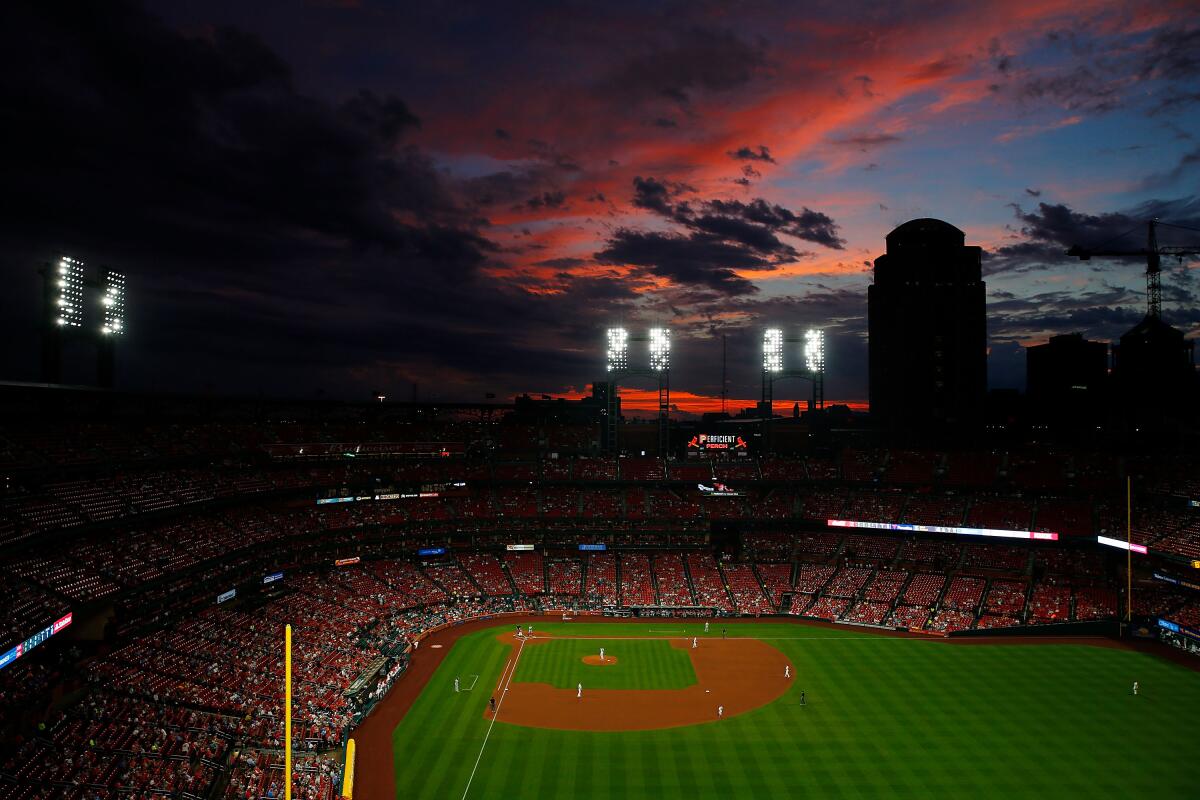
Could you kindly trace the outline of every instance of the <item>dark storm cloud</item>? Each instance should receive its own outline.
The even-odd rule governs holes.
[[[23,68],[5,68],[3,123],[9,135],[5,170],[9,189],[25,198],[17,208],[23,224],[129,239],[172,249],[203,231],[207,246],[237,245],[266,234],[320,236],[357,247],[381,247],[399,252],[421,245],[421,226],[398,223],[397,211],[411,211],[449,227],[463,222],[433,168],[418,152],[396,147],[398,137],[418,121],[399,99],[362,93],[336,108],[295,92],[286,68],[256,37],[220,28],[204,39],[182,37],[131,6],[117,3],[68,10],[51,4],[36,10],[18,10],[5,56]],[[470,256],[461,266],[471,266],[479,260]]]
[[[442,393],[464,392],[468,381],[495,381],[501,392],[531,381],[580,382],[589,376],[583,346],[607,318],[627,312],[633,289],[615,278],[560,279],[552,300],[490,276],[481,269],[501,256],[475,209],[479,194],[510,204],[561,206],[566,197],[545,178],[573,168],[571,160],[547,146],[539,150],[541,173],[492,177],[474,186],[455,184],[405,137],[420,124],[416,113],[399,97],[357,90],[332,103],[299,92],[285,63],[253,35],[222,28],[182,35],[128,2],[98,5],[4,5],[0,121],[7,133],[2,166],[7,197],[0,241],[14,264],[25,264],[11,283],[16,312],[1,316],[23,342],[36,327],[37,288],[32,266],[62,251],[123,268],[129,275],[128,328],[119,370],[130,388],[260,390],[298,395],[316,384],[343,395],[369,390],[367,383],[436,377]],[[5,349],[4,378],[33,378],[32,347]],[[555,345],[530,345],[515,320],[538,326]]]
[[[732,159],[739,160],[761,161],[774,164],[776,161],[771,155],[768,147],[760,145],[756,148],[752,148],[748,146],[743,146],[733,151],[727,153]]]

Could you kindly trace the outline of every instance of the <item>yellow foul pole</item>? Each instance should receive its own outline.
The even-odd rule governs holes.
[[[292,629],[290,624],[285,626],[285,778],[285,789],[284,800],[292,800],[292,645]]]
[[[353,796],[353,790],[355,766],[356,747],[354,738],[350,738],[347,742],[342,797],[348,800],[352,800]]]

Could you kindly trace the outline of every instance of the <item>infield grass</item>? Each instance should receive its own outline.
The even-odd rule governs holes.
[[[619,641],[600,639],[557,639],[525,647],[514,677],[517,682],[545,683],[559,689],[575,689],[580,682],[588,689],[680,689],[696,684],[696,677],[687,651],[672,647],[668,641],[657,639]],[[591,665],[583,663],[583,657],[599,655],[599,647],[604,647],[608,657],[616,657],[616,663],[607,665]]]
[[[494,637],[508,626],[470,634],[456,644],[394,734],[397,798],[462,798],[470,781],[469,798],[780,798],[789,797],[852,798],[1196,798],[1195,767],[1200,749],[1200,674],[1149,655],[1086,645],[952,645],[940,641],[879,636],[859,630],[765,623],[728,626],[730,637],[760,638],[785,653],[796,667],[794,686],[777,701],[744,715],[685,728],[615,733],[545,730],[504,724],[503,708],[491,732],[483,711],[512,653]],[[662,636],[647,631],[666,626],[642,621],[621,625],[574,622],[540,625],[539,633],[604,637],[624,665],[626,637]],[[555,660],[574,658],[573,642],[525,647],[515,675],[564,680]],[[642,681],[678,681],[677,668],[653,657],[653,649],[632,648]],[[454,675],[480,674],[476,692],[453,694]],[[546,654],[525,673],[526,660],[542,647]],[[672,623],[693,635],[703,636],[700,625]],[[1141,681],[1142,695],[1130,695],[1132,681]],[[578,655],[599,651],[594,639]],[[807,693],[807,706],[799,706],[799,691]]]

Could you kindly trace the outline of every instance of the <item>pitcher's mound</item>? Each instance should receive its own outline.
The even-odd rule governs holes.
[[[617,658],[606,654],[603,661],[601,661],[599,655],[590,655],[582,657],[583,663],[596,666],[602,666],[617,665]]]

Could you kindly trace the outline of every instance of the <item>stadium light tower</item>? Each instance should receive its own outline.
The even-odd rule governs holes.
[[[777,373],[783,370],[783,331],[777,327],[765,330],[763,338],[763,370],[770,373]]]
[[[109,387],[113,386],[115,340],[125,332],[125,276],[115,270],[99,270],[93,275],[87,275],[83,260],[63,255],[56,262],[44,264],[39,270],[44,280],[44,324],[42,340],[42,380],[47,383],[59,383],[62,379],[62,349],[64,340],[85,340],[97,348],[97,380],[100,386]]]
[[[618,327],[607,329],[607,371],[611,373],[625,371],[628,367],[628,344],[629,338],[628,331],[624,328]]]
[[[669,329],[656,327],[649,330],[649,349],[651,370],[660,371],[669,369],[670,361],[670,333]]]
[[[101,301],[103,308],[103,323],[100,331],[106,335],[120,336],[124,330],[124,311],[125,291],[124,286],[125,280],[123,274],[109,269],[105,275]]]
[[[767,328],[763,332],[762,389],[762,399],[760,409],[764,450],[770,453],[771,445],[771,424],[773,417],[774,382],[787,378],[797,378],[810,381],[812,385],[812,398],[809,405],[810,409],[822,409],[824,405],[823,387],[824,379],[824,337],[821,329],[808,329],[802,337],[786,336],[781,328]],[[802,354],[804,359],[804,369],[788,369],[785,362],[786,343],[803,344]]]
[[[818,329],[810,329],[805,332],[804,354],[806,367],[810,373],[820,373],[824,371],[824,363],[825,359],[823,330]]]
[[[606,330],[606,374],[604,382],[606,389],[606,404],[602,443],[604,448],[612,452],[618,452],[619,384],[625,376],[643,376],[656,378],[659,386],[659,455],[666,456],[669,446],[669,383],[671,340],[670,329],[663,327],[650,328],[647,335],[631,335],[624,327],[611,327]],[[631,367],[629,359],[629,343],[634,341],[647,341],[649,351],[649,367]]]
[[[84,287],[83,262],[69,257],[62,257],[59,262],[57,272],[58,297],[56,303],[58,310],[57,325],[76,328],[81,327],[83,315],[83,295]]]

